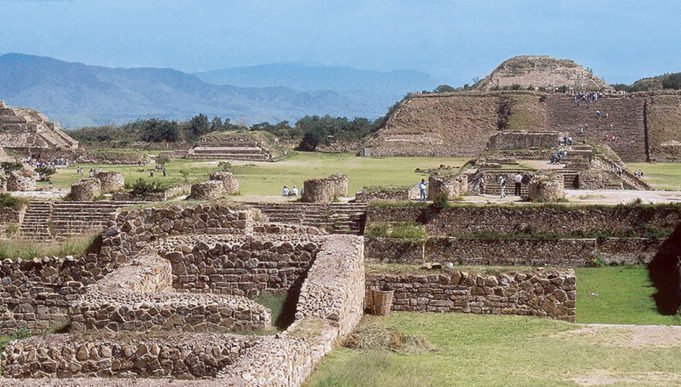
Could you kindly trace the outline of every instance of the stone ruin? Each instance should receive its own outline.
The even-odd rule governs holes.
[[[101,189],[101,193],[107,193],[120,191],[125,189],[125,179],[123,174],[119,172],[107,171],[103,171],[97,173],[95,177],[100,181]]]
[[[100,180],[96,178],[89,178],[85,179],[82,179],[77,182],[71,186],[70,196],[70,200],[75,201],[93,201],[102,195],[102,185]]]
[[[72,138],[62,130],[58,123],[50,122],[45,115],[35,110],[26,108],[15,108],[7,107],[4,102],[0,102],[0,143],[5,148],[27,153],[51,149],[72,150],[78,148],[78,142]]]
[[[191,188],[190,198],[196,200],[209,200],[218,199],[227,195],[235,195],[239,193],[239,182],[233,175],[231,172],[221,171],[217,171],[210,174],[210,180],[204,182],[193,184]]]
[[[36,177],[34,171],[25,168],[20,170],[11,172],[7,175],[6,186],[7,191],[34,191],[36,188]]]
[[[226,194],[230,195],[234,195],[239,193],[239,182],[234,176],[232,172],[222,171],[215,171],[210,174],[209,179],[212,181],[221,181],[225,190]]]
[[[541,202],[553,202],[561,200],[565,197],[564,186],[564,179],[562,174],[552,174],[550,175],[535,175],[530,181],[528,187],[528,198],[530,201]]]
[[[363,238],[349,235],[323,235],[317,228],[268,223],[255,223],[255,210],[199,205],[192,207],[149,208],[121,213],[110,228],[103,233],[99,251],[82,257],[50,258],[30,260],[4,260],[0,262],[0,291],[2,295],[0,335],[24,326],[35,333],[59,323],[69,333],[35,336],[8,344],[2,359],[3,385],[43,384],[54,379],[37,381],[30,378],[80,378],[103,377],[116,379],[98,379],[97,384],[126,384],[134,378],[176,378],[201,381],[202,385],[250,385],[254,386],[301,385],[321,358],[332,349],[338,340],[353,330],[362,315],[364,294]],[[248,299],[264,290],[287,292],[296,304],[292,325],[275,335],[238,335],[243,331],[268,329],[271,323],[271,310]],[[160,385],[169,381],[160,379],[147,379],[148,385]],[[33,288],[43,289],[41,298],[30,295]],[[92,379],[77,379],[84,384],[93,384]]]
[[[445,193],[449,199],[464,195],[468,189],[468,180],[466,175],[449,176],[445,175],[436,174],[429,176],[428,182],[428,200],[434,200],[437,195]]]
[[[304,202],[323,203],[329,203],[337,199],[348,195],[348,179],[346,175],[335,174],[326,178],[318,179],[305,180],[302,199]]]

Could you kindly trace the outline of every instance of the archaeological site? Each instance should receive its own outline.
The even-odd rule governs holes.
[[[558,323],[563,331],[582,322],[579,301],[606,297],[597,291],[581,292],[584,268],[635,268],[645,272],[651,308],[672,316],[679,313],[681,193],[656,189],[659,182],[644,175],[639,165],[670,165],[681,160],[681,95],[678,91],[620,92],[575,62],[540,56],[510,58],[468,90],[409,94],[392,110],[380,128],[355,149],[366,157],[334,154],[295,159],[301,153],[269,132],[225,131],[198,135],[191,141],[152,148],[102,149],[77,141],[36,110],[0,105],[0,344],[0,386],[165,386],[301,386],[347,340],[368,319],[373,323],[399,314],[518,316],[515,324]],[[373,172],[384,159],[398,166],[398,157],[411,157],[401,167]],[[380,173],[407,184],[383,184]],[[41,245],[57,247],[42,254]],[[83,244],[79,250],[69,250],[76,242]]]

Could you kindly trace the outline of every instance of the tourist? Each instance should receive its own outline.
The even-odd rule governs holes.
[[[427,184],[425,180],[426,179],[422,179],[420,183],[418,185],[420,196],[419,200],[422,201],[426,201],[427,195]]]
[[[284,184],[282,192],[283,196],[289,196],[289,188],[285,185]]]
[[[505,192],[506,184],[506,180],[504,176],[500,174],[499,178],[500,192],[500,196],[501,198],[505,198],[506,196]]]
[[[163,177],[166,177],[167,175],[167,169],[164,167],[163,166],[162,173]]]
[[[478,178],[479,194],[482,195],[483,195],[485,191],[485,180],[484,175],[481,175],[479,179]]]
[[[152,177],[153,179],[154,175],[154,170],[152,170],[154,169],[150,170],[150,177]]]
[[[521,196],[521,191],[523,175],[518,172],[514,177],[514,195],[517,196]]]
[[[291,190],[291,195],[297,197],[298,195],[298,187],[297,189],[296,185],[293,185],[293,186]]]

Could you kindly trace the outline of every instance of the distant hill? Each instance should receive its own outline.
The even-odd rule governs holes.
[[[331,90],[341,93],[357,91],[365,91],[380,94],[396,94],[400,97],[408,92],[426,89],[431,89],[436,86],[435,82],[428,74],[410,70],[403,70],[384,72],[363,70],[347,67],[319,66],[309,66],[298,64],[268,64],[253,66],[230,68],[194,74],[204,81],[209,83],[247,87],[281,86],[301,90]]]
[[[0,100],[5,100],[9,106],[26,106],[45,112],[51,120],[60,121],[64,127],[76,127],[90,125],[126,122],[140,118],[187,119],[199,113],[228,117],[234,122],[254,123],[264,121],[277,122],[283,120],[295,120],[307,114],[328,114],[352,117],[361,116],[372,118],[382,115],[393,102],[410,90],[403,90],[399,96],[392,100],[379,100],[361,93],[348,92],[343,94],[332,90],[319,90],[326,88],[295,90],[289,87],[264,87],[268,82],[261,83],[260,87],[241,87],[206,83],[196,76],[171,69],[145,68],[126,69],[105,67],[66,62],[51,58],[19,54],[0,55]]]
[[[681,73],[668,73],[666,74],[643,78],[636,81],[630,85],[621,84],[613,85],[619,90],[623,90],[631,92],[642,91],[651,91],[667,89],[673,90],[677,90],[681,89]]]

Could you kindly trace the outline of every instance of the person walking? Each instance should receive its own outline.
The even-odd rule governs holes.
[[[522,178],[523,178],[521,174],[518,172],[514,177],[514,195],[517,196],[521,196]]]
[[[427,197],[427,184],[425,180],[426,179],[422,179],[420,183],[418,185],[420,196],[419,200],[425,202]]]

